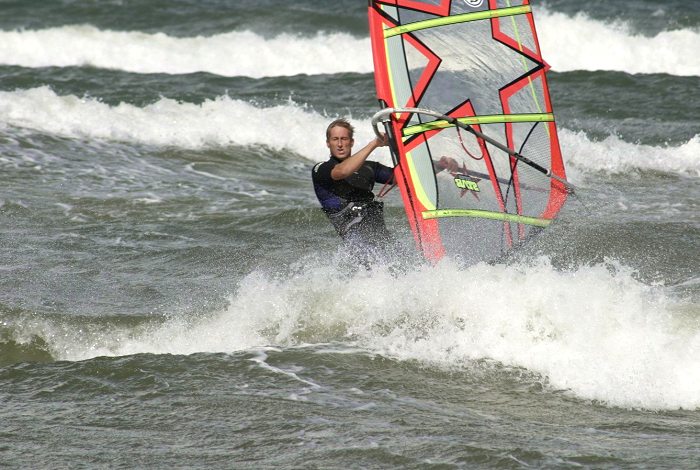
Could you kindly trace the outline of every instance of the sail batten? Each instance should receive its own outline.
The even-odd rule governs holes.
[[[384,37],[391,37],[397,35],[435,27],[450,25],[472,21],[476,21],[522,14],[529,13],[531,10],[529,6],[509,7],[500,9],[454,15],[426,20],[392,28],[384,29]]]
[[[485,116],[474,116],[456,117],[458,121],[468,125],[481,124],[487,124],[513,122],[549,122],[554,121],[554,115],[551,113],[532,113],[528,114],[505,114]],[[407,127],[403,129],[402,136],[408,136],[436,129],[442,129],[455,126],[446,120],[437,119],[433,121]]]

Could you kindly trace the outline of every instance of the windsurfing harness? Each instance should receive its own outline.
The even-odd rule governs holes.
[[[313,167],[312,178],[316,195],[323,209],[336,231],[342,238],[346,239],[353,235],[357,235],[369,243],[385,238],[387,234],[383,213],[383,203],[374,199],[373,189],[375,182],[388,183],[393,177],[393,169],[377,162],[366,162],[351,176],[343,180],[333,180],[331,176],[331,170],[342,161],[334,157]]]
[[[446,254],[464,259],[467,263],[496,259],[550,224],[564,206],[568,190],[546,75],[548,67],[541,54],[529,0],[369,0],[369,21],[374,63],[376,88],[380,107],[394,109],[383,123],[396,168],[394,172],[417,247],[429,261],[437,261]],[[458,162],[448,170],[436,173],[432,163],[444,158]]]

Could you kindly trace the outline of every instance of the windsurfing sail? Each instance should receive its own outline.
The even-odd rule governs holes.
[[[437,261],[447,253],[469,263],[497,258],[548,226],[561,210],[572,187],[567,181],[559,143],[546,75],[548,67],[541,54],[529,0],[369,0],[369,19],[378,99],[382,108],[373,121],[384,123],[395,165],[396,180],[418,248],[428,260]]]

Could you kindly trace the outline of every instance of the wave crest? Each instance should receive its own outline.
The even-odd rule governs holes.
[[[288,76],[300,74],[369,73],[373,71],[369,37],[359,38],[342,32],[318,33],[312,37],[289,34],[268,38],[251,31],[236,31],[208,36],[174,37],[167,34],[103,30],[90,25],[70,25],[37,30],[0,31],[0,64],[29,67],[70,66],[88,66],[140,73],[180,74],[206,72],[223,76]],[[615,24],[594,20],[581,13],[571,16],[543,9],[536,11],[539,38],[545,58],[556,71],[587,70],[610,70],[631,73],[663,73],[682,76],[700,76],[700,62],[695,48],[700,41],[700,32],[689,29],[661,32],[652,37],[632,33],[623,23]]]
[[[247,146],[264,145],[279,151],[291,151],[312,161],[319,161],[327,155],[324,136],[326,126],[335,116],[327,116],[293,102],[270,107],[258,107],[248,102],[223,96],[197,104],[163,98],[142,108],[125,102],[113,107],[93,98],[80,98],[74,95],[60,96],[47,86],[31,89],[0,93],[0,124],[9,125],[72,138],[130,142],[136,144],[194,149],[232,145]],[[700,178],[700,134],[682,145],[660,147],[626,142],[615,136],[611,136],[602,141],[594,141],[584,133],[561,129],[561,142],[566,161],[578,172],[600,171],[615,174],[633,169],[644,171],[656,171]],[[374,138],[369,119],[353,119],[356,129],[356,140],[360,146]],[[377,160],[389,164],[391,160],[386,149],[379,149],[375,155]],[[319,138],[309,139],[310,134]],[[571,176],[575,183],[575,171]]]

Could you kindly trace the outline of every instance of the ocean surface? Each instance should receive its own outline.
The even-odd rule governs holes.
[[[625,2],[564,0],[532,1],[542,47],[551,69],[550,84],[568,176],[579,189],[552,228],[507,260],[464,267],[448,259],[432,267],[409,255],[399,263],[355,269],[315,200],[310,180],[310,167],[327,157],[324,132],[329,121],[343,115],[354,122],[358,147],[373,138],[370,121],[376,107],[365,1],[195,0],[0,0],[0,468],[611,468],[688,469],[700,467],[700,33],[700,2],[635,0]],[[397,190],[387,195],[388,225],[410,252],[412,243]],[[387,164],[391,157],[381,148],[375,158]]]

